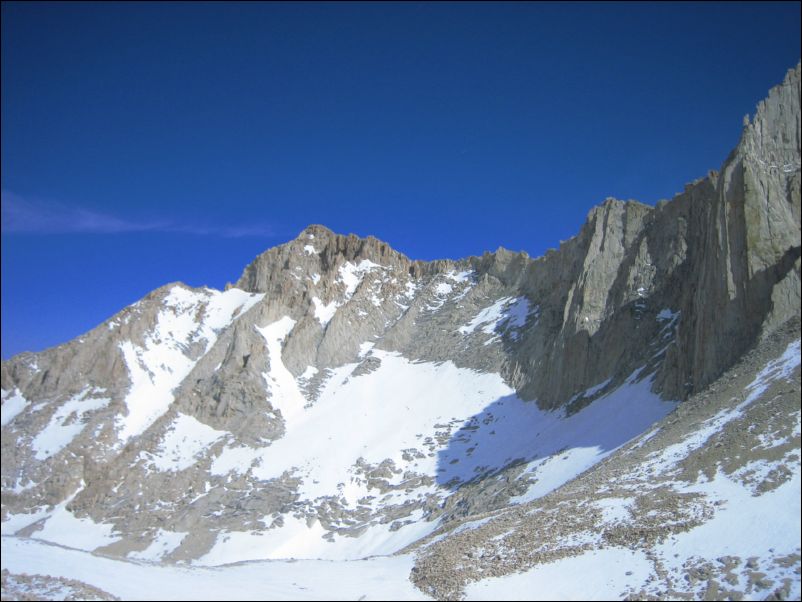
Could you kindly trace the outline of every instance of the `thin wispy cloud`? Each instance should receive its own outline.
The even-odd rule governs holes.
[[[203,236],[216,236],[232,238],[254,236],[273,236],[275,232],[274,228],[268,224],[258,223],[243,225],[219,225],[211,226],[199,223],[182,223],[172,220],[138,221],[73,205],[27,198],[10,191],[2,190],[2,233],[51,234],[88,233],[107,234],[147,232],[179,233]]]

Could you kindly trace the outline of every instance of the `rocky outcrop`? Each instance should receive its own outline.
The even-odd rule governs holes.
[[[678,317],[671,327],[676,329],[675,343],[666,347],[659,358],[658,385],[667,398],[684,398],[708,385],[761,337],[800,312],[800,66],[795,67],[761,104],[753,120],[745,124],[740,142],[720,171],[689,185],[672,202],[661,202],[654,208],[611,200],[592,210],[580,234],[540,260],[532,261],[526,268],[510,271],[511,260],[502,254],[477,261],[476,266],[505,281],[514,282],[540,303],[543,317],[551,320],[547,335],[525,344],[515,356],[512,374],[523,393],[550,406],[559,405],[576,392],[615,373],[630,371],[650,348],[661,347],[663,325],[656,329],[653,318],[665,310]]]
[[[800,107],[800,69],[789,71],[783,84],[774,88],[760,105],[753,121],[745,125],[740,143],[725,163],[719,176],[714,175],[680,200],[688,209],[689,222],[692,227],[689,250],[695,256],[689,271],[689,280],[695,285],[684,290],[683,311],[694,319],[692,324],[683,324],[674,358],[677,365],[676,375],[666,379],[669,390],[678,390],[684,385],[676,380],[686,378],[692,388],[697,390],[712,381],[762,335],[800,311]]]

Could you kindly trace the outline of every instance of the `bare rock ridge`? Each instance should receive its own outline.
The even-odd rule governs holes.
[[[655,206],[609,199],[591,210],[577,235],[538,259],[503,249],[459,260],[413,261],[374,237],[341,236],[318,224],[307,227],[296,239],[261,253],[225,292],[173,283],[158,289],[77,339],[40,353],[22,353],[2,363],[2,512],[4,531],[62,543],[67,527],[97,534],[84,548],[135,558],[216,563],[231,561],[230,546],[254,536],[263,537],[260,557],[282,557],[298,533],[313,530],[318,543],[302,552],[323,557],[333,548],[350,557],[392,552],[433,531],[438,522],[503,506],[531,481],[521,479],[521,466],[562,452],[561,424],[587,424],[587,447],[601,450],[594,463],[674,408],[663,403],[696,397],[760,343],[800,319],[800,68],[798,64],[745,121],[740,141],[721,168]],[[603,421],[587,418],[625,390],[640,392],[628,430],[602,436]],[[544,423],[555,429],[538,441],[526,435]],[[343,437],[337,440],[336,423],[347,420]]]

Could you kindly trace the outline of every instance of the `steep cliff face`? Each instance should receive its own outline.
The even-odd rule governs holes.
[[[672,202],[661,202],[654,208],[609,200],[591,211],[580,235],[527,268],[521,288],[538,299],[548,295],[553,324],[546,340],[517,356],[523,394],[552,406],[560,404],[577,391],[612,374],[632,369],[649,349],[659,354],[649,361],[660,361],[656,385],[666,397],[682,399],[708,385],[760,338],[800,312],[800,71],[797,65],[759,106],[753,121],[745,124],[741,140],[720,171],[687,186]],[[674,344],[665,346],[666,330],[677,331]],[[487,271],[514,281],[517,276],[501,275],[492,262]]]
[[[689,185],[674,200],[651,206],[609,199],[591,210],[579,234],[539,259],[504,250],[459,260],[413,261],[373,237],[340,236],[321,226],[309,226],[294,240],[262,253],[225,292],[173,284],[160,288],[80,338],[42,353],[18,355],[2,365],[3,412],[2,471],[3,516],[12,531],[52,538],[65,521],[95,520],[105,552],[137,555],[169,534],[184,534],[164,557],[219,559],[231,534],[270,533],[274,554],[306,524],[323,541],[354,555],[377,551],[364,542],[380,539],[388,552],[432,530],[458,506],[472,510],[500,506],[528,483],[515,467],[526,466],[556,487],[576,473],[555,476],[540,464],[572,442],[563,433],[581,431],[598,453],[575,464],[584,470],[672,408],[659,400],[682,400],[703,390],[759,341],[800,316],[800,66],[795,67],[760,106],[720,171]],[[480,504],[458,493],[467,484],[490,483],[490,475],[501,484]],[[610,407],[634,418],[611,427],[597,416]],[[353,443],[361,437],[378,448]]]
[[[738,358],[756,339],[800,311],[800,123],[799,119],[800,71],[799,66],[788,73],[783,84],[772,89],[768,98],[759,105],[753,121],[746,124],[739,145],[726,161],[720,175],[709,178],[710,191],[704,183],[694,188],[690,197],[678,199],[688,206],[688,219],[693,228],[688,251],[693,257],[688,276],[694,288],[686,287],[682,308],[694,323],[681,326],[678,348],[674,353],[678,369],[669,386],[670,391],[682,390],[681,378],[686,378],[690,388],[697,389],[709,383]]]

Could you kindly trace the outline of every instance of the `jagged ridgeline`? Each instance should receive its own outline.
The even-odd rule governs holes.
[[[2,532],[137,559],[215,564],[260,558],[359,558],[398,551],[456,519],[531,502],[552,493],[672,412],[681,402],[699,394],[758,345],[797,323],[800,315],[800,68],[798,64],[759,106],[721,170],[688,185],[674,199],[652,206],[610,199],[592,209],[578,234],[538,259],[503,249],[460,260],[413,261],[374,237],[343,236],[317,225],[306,228],[296,239],[263,252],[225,292],[169,283],[79,338],[40,353],[23,353],[2,363]]]

